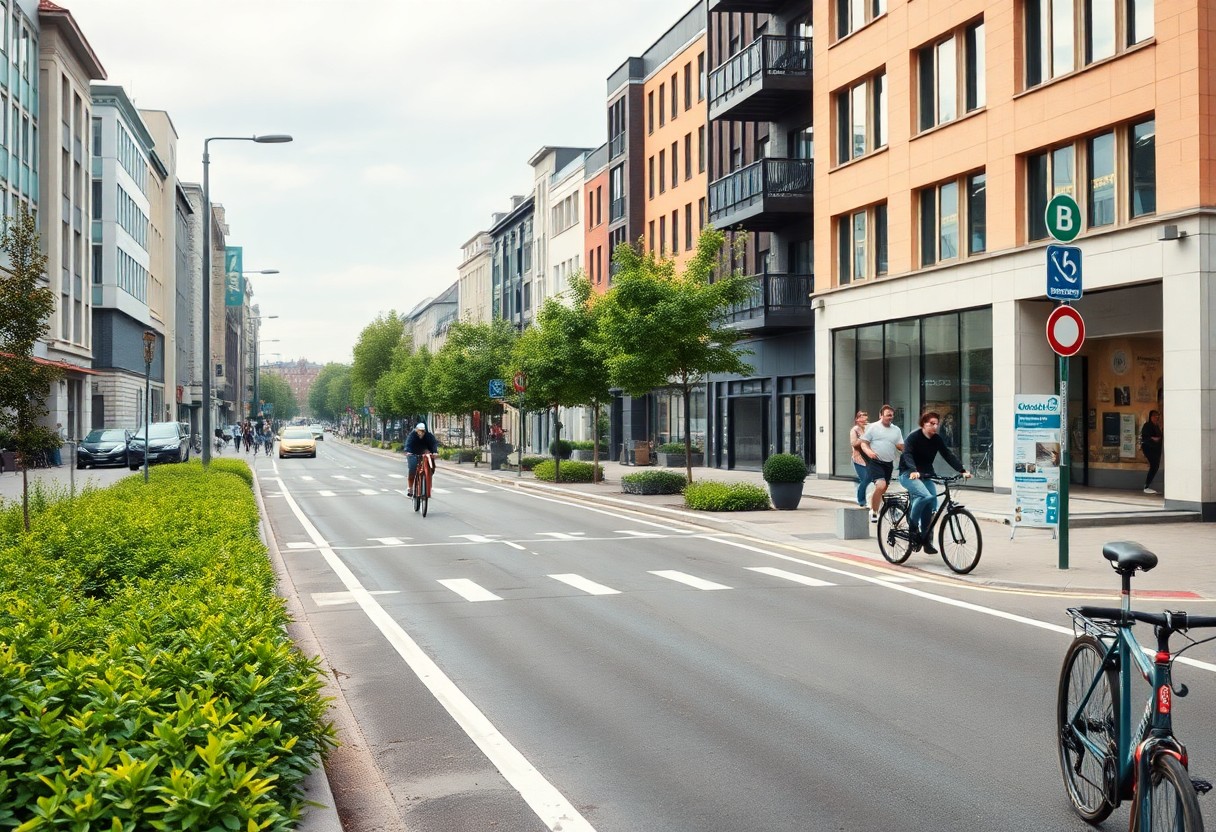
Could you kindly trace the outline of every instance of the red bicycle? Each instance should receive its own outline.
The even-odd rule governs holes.
[[[435,466],[435,454],[427,452],[417,455],[419,459],[410,483],[410,491],[413,499],[415,512],[421,511],[422,516],[426,517],[428,508],[429,498],[432,492],[433,477]]]

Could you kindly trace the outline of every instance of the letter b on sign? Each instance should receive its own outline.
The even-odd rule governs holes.
[[[1076,200],[1066,194],[1058,194],[1049,201],[1045,213],[1045,219],[1048,230],[1053,239],[1063,242],[1069,242],[1076,238],[1080,230],[1080,210]]]

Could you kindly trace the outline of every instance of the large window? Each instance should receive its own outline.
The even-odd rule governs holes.
[[[981,172],[922,189],[919,196],[920,260],[922,267],[986,250],[986,175]]]
[[[1156,175],[1155,166],[1155,120],[1147,120],[1125,125],[1026,157],[1027,215],[1027,238],[1031,241],[1048,238],[1044,215],[1047,203],[1056,194],[1068,194],[1078,201],[1089,228],[1105,227],[1155,212]]]
[[[918,126],[921,131],[955,120],[960,113],[966,113],[984,106],[986,102],[985,79],[984,24],[980,21],[969,25],[932,44],[917,50],[918,94]]]
[[[838,284],[843,285],[887,273],[887,203],[879,204],[841,215],[836,220],[838,255]]]
[[[1026,87],[1032,87],[1118,53],[1153,36],[1154,0],[1025,0]]]
[[[835,4],[836,24],[836,32],[837,38],[842,38],[855,31],[886,12],[886,0],[836,0]]]
[[[886,73],[882,72],[835,93],[837,128],[837,163],[844,163],[886,146],[887,142],[887,106]]]

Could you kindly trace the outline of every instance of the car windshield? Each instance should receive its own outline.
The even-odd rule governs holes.
[[[89,443],[108,442],[124,442],[127,436],[125,431],[120,429],[98,429],[90,432],[86,437],[84,441]]]
[[[313,436],[312,432],[307,428],[295,427],[290,427],[285,429],[283,436],[288,439],[311,439]]]
[[[175,439],[179,437],[178,426],[174,423],[155,423],[151,425],[151,439]],[[144,437],[144,428],[142,427],[134,434],[133,438],[142,440]]]

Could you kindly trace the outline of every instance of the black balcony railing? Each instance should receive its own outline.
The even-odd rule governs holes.
[[[764,76],[810,76],[812,69],[812,39],[807,37],[767,35],[762,35],[741,51],[728,59],[709,75],[709,95],[711,108],[718,106],[721,102],[755,83]]]
[[[623,197],[611,201],[610,206],[610,222],[617,221],[625,216],[626,204],[626,199]]]
[[[809,274],[781,274],[768,272],[750,277],[750,293],[746,299],[728,308],[725,318],[728,323],[738,323],[763,319],[766,324],[779,324],[783,319],[791,324],[806,323],[812,310],[810,296],[814,290],[814,276]]]
[[[809,196],[813,193],[813,160],[766,158],[738,170],[712,183],[709,189],[710,211],[710,222],[716,224],[733,212],[767,198]]]
[[[609,156],[610,160],[615,158],[623,154],[625,150],[626,138],[626,134],[622,132],[610,139],[609,150]]]

